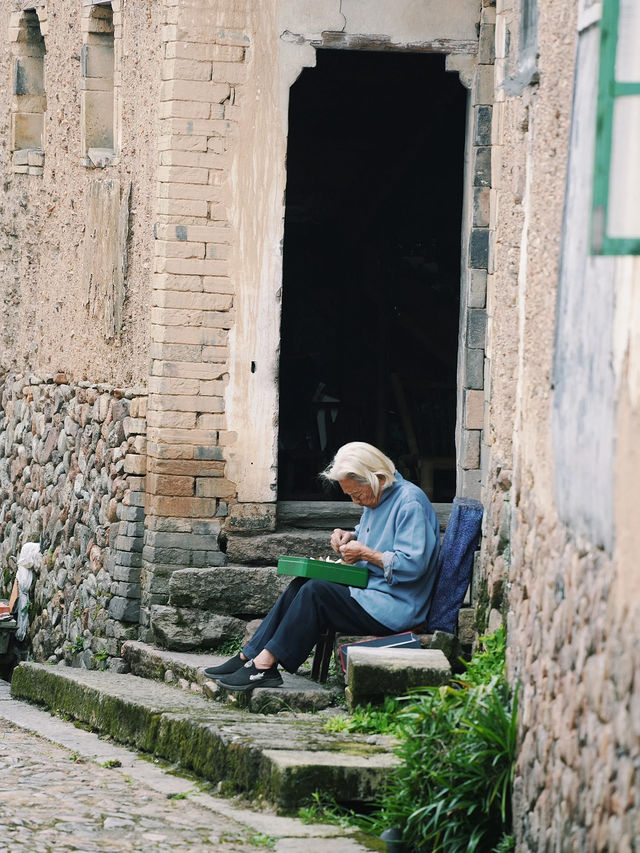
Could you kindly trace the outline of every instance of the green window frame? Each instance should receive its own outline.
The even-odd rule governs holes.
[[[617,237],[609,233],[609,220],[612,190],[612,154],[614,146],[614,113],[619,99],[632,96],[640,96],[640,79],[633,81],[620,81],[616,79],[616,66],[619,36],[620,0],[604,0],[601,21],[600,59],[597,113],[593,197],[591,247],[592,254],[605,255],[640,255],[640,235]],[[640,146],[640,137],[633,146],[638,158]],[[636,200],[640,206],[640,197]]]

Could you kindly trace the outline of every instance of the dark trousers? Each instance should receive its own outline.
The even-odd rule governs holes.
[[[341,633],[383,635],[389,635],[391,631],[368,614],[351,596],[347,586],[323,580],[296,577],[280,597],[262,623],[251,640],[243,649],[243,653],[250,659],[255,657],[265,648],[273,654],[286,670],[293,673],[307,658],[321,635],[329,628]]]

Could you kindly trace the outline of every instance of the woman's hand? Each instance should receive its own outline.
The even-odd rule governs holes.
[[[354,531],[347,531],[340,529],[334,529],[330,542],[332,548],[334,552],[339,553],[342,546],[356,539],[356,535]]]
[[[352,564],[361,560],[371,563],[381,568],[383,567],[383,557],[382,553],[374,550],[354,539],[340,546],[340,553],[343,560],[348,564]]]

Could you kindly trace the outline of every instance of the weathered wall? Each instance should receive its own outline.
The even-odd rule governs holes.
[[[248,7],[247,32],[260,34],[252,39],[250,73],[239,106],[251,103],[252,111],[240,111],[240,140],[231,165],[234,182],[234,223],[237,232],[235,276],[243,284],[236,292],[237,323],[230,336],[232,367],[227,395],[227,427],[234,436],[227,450],[229,478],[237,483],[239,503],[275,501],[277,486],[277,448],[279,327],[286,176],[285,164],[289,90],[304,67],[315,66],[316,47],[367,48],[434,50],[456,54],[466,54],[473,59],[468,86],[474,78],[480,10],[480,0],[457,0],[444,8],[437,2],[417,3],[407,0],[395,3],[391,14],[387,3],[337,2],[319,3],[285,1]],[[488,19],[486,33],[487,57],[480,61],[491,64],[492,19]],[[474,437],[477,447],[474,469],[479,469],[479,431]],[[256,518],[264,517],[265,507],[255,511]],[[473,103],[484,103],[481,90]],[[237,511],[250,515],[250,506]],[[243,429],[249,421],[254,429]],[[474,482],[479,488],[479,473]]]
[[[83,5],[75,0],[56,0],[55,4],[36,3],[46,48],[45,67],[47,110],[44,121],[44,165],[28,174],[15,172],[10,149],[13,51],[20,14],[15,11],[21,4],[4,0],[0,4],[0,30],[3,47],[0,57],[0,168],[4,188],[0,220],[0,294],[7,309],[0,319],[0,366],[46,372],[66,371],[71,382],[83,380],[129,385],[146,383],[150,342],[149,303],[155,198],[151,190],[155,178],[157,157],[157,109],[160,72],[159,39],[161,4],[148,0],[124,5],[118,0],[112,4],[116,26],[116,82],[127,95],[121,102],[118,118],[120,143],[113,163],[103,168],[89,168],[81,150],[81,56],[83,40]],[[91,186],[104,181],[118,181],[121,195],[132,184],[127,244],[128,255],[122,329],[114,339],[105,337],[102,297],[88,309],[85,305],[85,245],[92,220],[89,197]]]
[[[8,190],[0,221],[7,239],[0,249],[5,300],[15,309],[3,316],[1,364],[52,376],[63,370],[74,395],[81,380],[148,389],[146,469],[138,461],[135,476],[145,477],[144,547],[139,565],[120,565],[129,583],[141,583],[143,629],[150,628],[151,609],[167,600],[169,576],[179,567],[224,564],[223,532],[273,527],[275,512],[279,329],[288,89],[303,67],[314,62],[316,47],[437,50],[452,55],[466,85],[474,88],[473,105],[489,107],[493,20],[490,5],[482,15],[482,74],[476,74],[480,0],[457,0],[444,11],[435,0],[426,5],[403,0],[390,18],[385,4],[323,4],[277,2],[258,4],[244,0],[168,0],[162,3],[59,3],[54,10],[38,0],[36,16],[22,14],[14,3],[0,3],[1,22],[9,36],[0,99],[7,105],[0,161]],[[36,25],[45,44],[46,107],[42,150],[10,151],[11,67],[16,55],[30,68],[29,31]],[[479,151],[487,149],[487,115],[474,107],[469,126],[474,138],[467,183],[486,180]],[[479,485],[479,442],[482,424],[475,406],[475,420],[465,408],[465,423],[476,443],[465,451],[466,466]],[[486,209],[478,220],[469,188],[469,211],[481,239],[487,236]],[[113,150],[108,148],[110,114],[98,112],[114,91]],[[42,105],[41,93],[21,96],[21,109]],[[484,325],[475,341],[481,370]],[[486,266],[486,239],[480,240],[479,267]],[[473,308],[483,314],[484,287]],[[84,151],[104,138],[106,147]],[[113,52],[103,42],[113,32]]]
[[[384,41],[386,47],[400,47],[414,23],[412,47],[469,56],[468,85],[475,85],[479,1],[463,0],[449,6],[444,18],[425,15],[411,1],[400,4],[392,25],[382,6],[354,6],[340,14],[339,4],[311,4],[181,1],[165,8],[161,100],[161,167],[158,173],[158,224],[153,295],[147,499],[147,537],[144,554],[143,618],[149,621],[152,607],[165,603],[169,577],[177,567],[224,559],[214,554],[220,533],[272,527],[275,521],[278,396],[277,388],[288,90],[304,66],[315,63],[315,46],[364,47]],[[492,18],[487,11],[484,71],[491,71]],[[476,104],[486,104],[488,74],[478,75]],[[471,462],[479,486],[479,446]],[[473,425],[479,445],[480,422]]]
[[[638,263],[630,259],[589,259],[587,234],[591,176],[589,148],[576,142],[576,127],[588,135],[594,132],[575,80],[596,69],[583,66],[578,45],[598,22],[590,3],[538,2],[538,81],[508,95],[501,84],[516,75],[520,3],[497,4],[492,211],[492,246],[489,264],[489,315],[490,396],[487,412],[489,470],[485,485],[486,525],[483,560],[491,606],[508,608],[509,672],[520,685],[519,746],[514,799],[517,850],[633,850],[639,837],[638,751],[640,693],[637,560],[640,538],[632,509],[639,462],[634,440],[638,427],[637,369]],[[594,449],[610,441],[609,456]]]

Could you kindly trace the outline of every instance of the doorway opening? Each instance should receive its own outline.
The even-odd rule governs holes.
[[[278,500],[336,500],[342,495],[328,492],[317,476],[341,444],[356,439],[376,444],[393,459],[403,475],[422,486],[433,501],[451,501],[455,492],[455,436],[457,355],[460,301],[460,250],[467,94],[456,73],[446,73],[444,55],[330,50],[318,50],[316,68],[304,70],[290,92],[283,272],[283,299],[279,385],[280,400]]]

